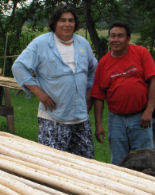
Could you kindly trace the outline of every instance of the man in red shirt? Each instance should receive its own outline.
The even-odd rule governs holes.
[[[155,65],[152,57],[147,49],[141,46],[129,44],[130,38],[130,30],[128,26],[121,22],[116,22],[109,28],[109,37],[110,51],[104,56],[100,60],[97,68],[92,92],[92,96],[94,99],[94,109],[96,130],[95,134],[99,142],[102,142],[101,136],[104,137],[104,130],[102,126],[102,116],[104,104],[104,100],[106,99],[109,109],[108,128],[109,140],[111,155],[111,163],[118,165],[127,154],[132,150],[140,148],[152,148],[152,114],[155,107]]]

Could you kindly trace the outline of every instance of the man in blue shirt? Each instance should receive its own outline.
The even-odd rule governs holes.
[[[90,95],[94,77],[97,61],[87,40],[78,35],[74,34],[78,27],[78,18],[70,6],[61,6],[56,9],[50,18],[49,25],[51,32],[42,35],[34,39],[15,61],[12,68],[13,74],[18,83],[29,96],[30,92],[34,93],[40,102],[39,104],[38,113],[39,130],[38,139],[39,143],[79,155],[89,158],[94,158],[94,148],[92,138],[91,128],[88,113],[92,104]],[[35,79],[33,76],[35,74]]]

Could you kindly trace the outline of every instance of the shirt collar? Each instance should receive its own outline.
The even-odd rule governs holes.
[[[55,47],[54,34],[55,33],[51,32],[49,34],[49,42],[48,43],[51,48]],[[78,42],[77,36],[78,35],[74,34],[73,35],[74,46],[76,43],[77,40]]]

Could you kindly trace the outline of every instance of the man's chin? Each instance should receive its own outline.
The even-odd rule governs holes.
[[[118,48],[112,48],[111,50],[114,52],[118,52],[122,49]]]

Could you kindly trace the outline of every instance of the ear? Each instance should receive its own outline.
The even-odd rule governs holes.
[[[127,38],[128,42],[130,41],[131,37],[128,36]]]

